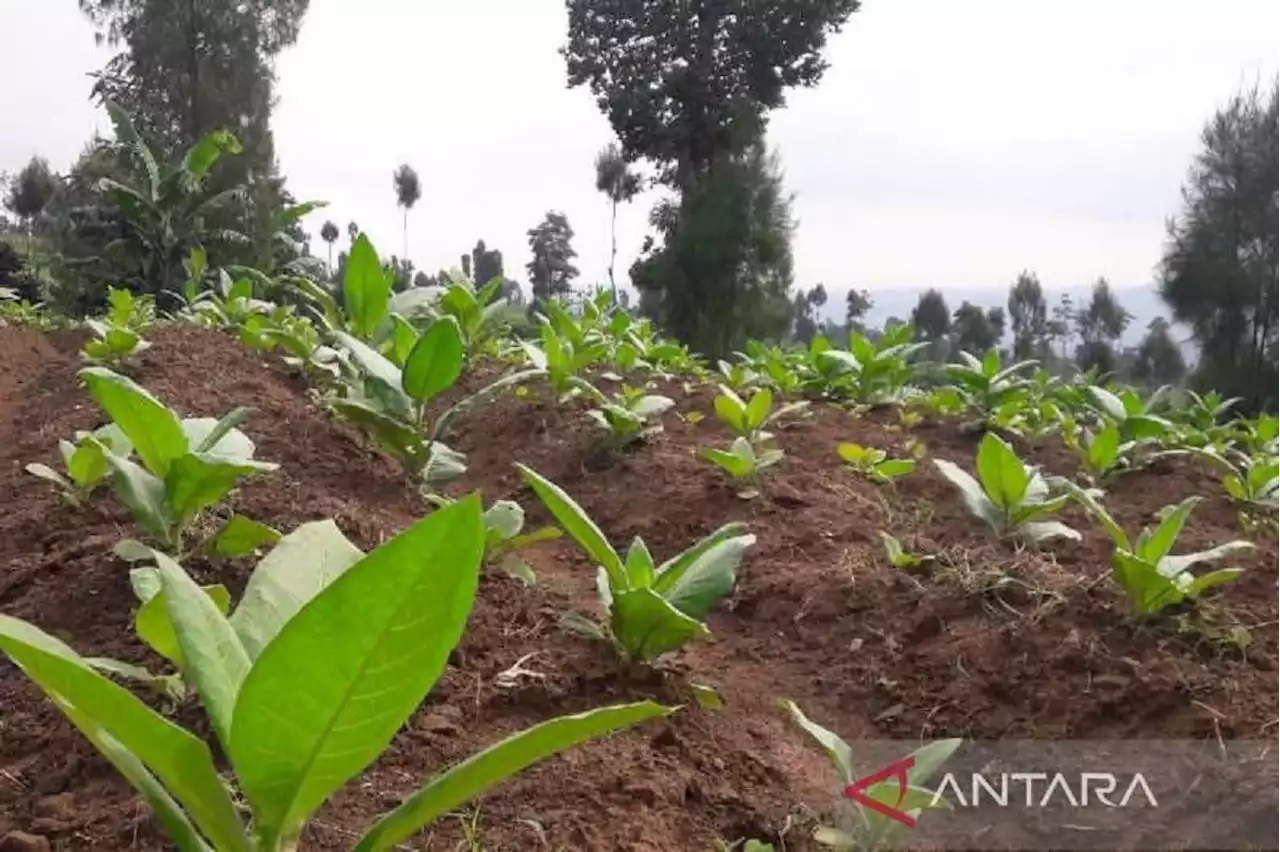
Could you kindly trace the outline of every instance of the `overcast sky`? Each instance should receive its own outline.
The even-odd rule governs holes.
[[[789,106],[773,115],[769,137],[782,155],[798,225],[794,241],[797,284],[826,283],[829,289],[970,286],[1007,287],[1021,268],[1032,267],[1050,289],[1088,283],[1103,274],[1121,287],[1148,283],[1203,121],[1242,84],[1277,73],[1280,5],[1273,0],[1080,0],[1065,4],[1046,0],[869,0],[827,48],[830,69],[817,89],[792,92]],[[299,40],[278,62],[278,105],[273,121],[281,166],[296,197],[331,202],[306,222],[323,256],[318,227],[326,219],[358,222],[384,254],[401,253],[401,229],[390,174],[403,161],[419,171],[424,193],[409,219],[409,255],[420,269],[450,266],[481,237],[503,251],[508,274],[526,281],[527,232],[548,209],[564,210],[575,230],[582,285],[607,280],[608,206],[594,188],[593,156],[612,134],[586,89],[567,90],[558,49],[566,33],[563,3],[553,0],[360,0],[312,0]],[[106,58],[72,0],[0,0],[0,170],[16,170],[35,152],[64,170],[105,117],[88,102],[89,77]],[[619,213],[619,280],[644,239],[650,197],[642,197]]]

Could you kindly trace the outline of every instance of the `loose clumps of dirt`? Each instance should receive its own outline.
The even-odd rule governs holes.
[[[484,577],[466,635],[443,678],[377,764],[327,805],[302,837],[303,849],[349,849],[359,831],[439,769],[523,727],[561,714],[644,697],[686,706],[677,714],[571,751],[522,774],[477,804],[479,841],[487,849],[708,850],[717,838],[771,838],[828,807],[840,791],[826,761],[777,710],[784,696],[847,738],[1274,738],[1277,698],[1277,543],[1273,532],[1254,534],[1256,554],[1236,561],[1248,573],[1214,597],[1211,610],[1222,623],[1250,627],[1253,643],[1233,651],[1205,631],[1140,628],[1126,614],[1124,599],[1108,580],[1111,541],[1078,510],[1063,513],[1084,541],[1022,552],[989,539],[928,462],[894,486],[875,486],[839,464],[834,447],[843,439],[902,452],[907,435],[888,412],[860,418],[821,405],[775,430],[787,454],[759,500],[744,502],[695,451],[728,441],[712,415],[694,424],[679,415],[710,414],[711,394],[672,383],[662,389],[678,401],[661,436],[624,454],[600,457],[597,432],[576,407],[552,405],[543,390],[506,397],[460,420],[450,443],[468,455],[471,470],[449,490],[518,500],[535,523],[550,520],[511,468],[519,460],[558,483],[585,507],[617,546],[639,534],[661,561],[731,519],[746,521],[757,540],[744,559],[736,592],[709,619],[713,633],[655,670],[623,666],[608,648],[560,630],[558,620],[569,609],[595,613],[593,565],[566,539],[542,544],[526,555],[540,582],[529,590],[496,572]],[[162,666],[132,635],[133,600],[125,567],[109,553],[117,539],[135,534],[129,517],[108,496],[75,510],[22,468],[29,461],[55,462],[57,440],[100,423],[100,414],[77,383],[77,340],[0,327],[0,611],[34,622],[83,652]],[[255,478],[234,496],[231,508],[283,529],[330,516],[361,548],[372,548],[428,511],[393,463],[311,403],[306,386],[273,357],[251,353],[217,331],[165,325],[147,336],[154,342],[132,374],[183,416],[217,416],[240,404],[257,409],[243,428],[277,472]],[[170,848],[141,801],[14,666],[0,664],[0,836],[15,830],[45,836],[55,849]],[[1191,494],[1207,495],[1187,525],[1179,549],[1199,549],[1242,536],[1236,513],[1211,475],[1193,464],[1173,462],[1119,479],[1106,500],[1126,529],[1137,530],[1160,508]],[[910,431],[935,456],[969,464],[978,440],[947,423],[925,422]],[[909,574],[886,565],[877,532],[889,531],[911,549],[941,556],[931,573]],[[194,574],[241,590],[252,564],[246,559],[189,564]],[[413,848],[452,849],[464,830],[458,818],[424,831]],[[1050,472],[1069,473],[1075,466],[1060,446],[1018,446]],[[726,709],[698,710],[689,682],[717,687]],[[789,850],[810,848],[796,827],[785,837]]]

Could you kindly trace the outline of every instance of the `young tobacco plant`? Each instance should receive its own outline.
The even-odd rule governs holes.
[[[890,459],[885,451],[876,448],[866,447],[853,442],[841,442],[836,449],[840,458],[856,470],[874,481],[884,483],[909,474],[915,470],[916,462],[912,459]]]
[[[251,413],[248,408],[238,408],[221,418],[180,418],[155,397],[128,378],[101,367],[81,369],[80,376],[93,399],[111,419],[141,462],[140,466],[127,455],[112,451],[112,447],[125,448],[123,443],[113,441],[110,446],[91,435],[80,440],[96,444],[111,472],[112,490],[138,523],[168,554],[181,554],[186,531],[203,511],[223,500],[244,478],[257,473],[275,470],[278,465],[254,460],[254,443],[236,427]]]
[[[998,351],[992,348],[981,360],[966,351],[959,352],[961,363],[948,364],[945,368],[947,377],[953,382],[965,399],[969,408],[984,418],[990,418],[999,410],[1012,404],[1015,408],[1024,401],[1032,382],[1028,375],[1037,368],[1038,362],[1030,360],[1015,363],[1007,367],[1003,366]]]
[[[86,343],[82,352],[82,358],[89,363],[118,367],[152,346],[140,333],[154,320],[154,302],[137,298],[126,288],[108,288],[109,309],[105,320],[88,319],[85,323],[94,337]]]
[[[807,402],[795,402],[784,405],[776,411],[773,410],[774,394],[767,388],[758,390],[752,395],[749,402],[745,401],[733,390],[721,384],[719,394],[714,401],[714,410],[718,418],[737,436],[758,444],[772,437],[764,428],[785,415],[807,408]]]
[[[727,451],[714,448],[707,448],[698,453],[702,458],[717,466],[733,479],[742,483],[743,487],[738,492],[738,496],[743,499],[752,499],[760,494],[760,482],[766,470],[778,463],[785,456],[781,449],[761,445],[757,447],[747,438],[739,436],[732,443]]]
[[[495,503],[484,512],[485,538],[484,563],[486,567],[496,567],[528,586],[536,584],[536,575],[532,568],[517,554],[520,549],[539,542],[557,539],[563,534],[559,528],[551,526],[544,527],[524,533],[525,515],[523,508],[513,501],[502,500]]]
[[[1208,550],[1176,556],[1170,554],[1189,515],[1202,498],[1193,495],[1172,508],[1154,531],[1144,528],[1135,541],[1131,539],[1089,491],[1068,484],[1069,494],[1103,525],[1115,543],[1112,576],[1125,592],[1136,614],[1153,614],[1188,599],[1194,599],[1210,588],[1234,581],[1243,571],[1235,568],[1220,569],[1198,576],[1192,574],[1190,567],[1250,552],[1255,548],[1251,543],[1241,540],[1231,541]]]
[[[1043,519],[1061,509],[1069,499],[1067,495],[1051,496],[1049,485],[1038,471],[1022,462],[1007,443],[989,431],[982,439],[976,458],[977,479],[950,461],[935,459],[934,464],[942,475],[957,488],[966,506],[973,515],[983,521],[1000,537],[1015,536],[1029,543],[1036,544],[1058,536],[1078,540],[1081,534],[1060,522]]]
[[[24,466],[27,472],[54,484],[69,504],[79,506],[100,485],[108,479],[112,470],[107,458],[107,452],[127,459],[133,452],[132,444],[120,428],[112,422],[92,431],[76,431],[74,442],[63,439],[59,443],[59,451],[66,473],[62,474],[42,463],[31,463]]]
[[[602,396],[596,408],[588,411],[587,415],[609,433],[614,443],[621,446],[645,439],[661,432],[663,427],[656,419],[674,406],[674,399],[661,395],[647,394],[624,387],[621,392],[610,399]]]
[[[1077,425],[1069,418],[1063,421],[1062,432],[1064,442],[1076,455],[1089,477],[1096,482],[1103,482],[1134,468],[1138,449],[1152,442],[1145,440],[1134,440],[1122,441],[1120,428],[1115,422],[1108,422],[1095,432]]]
[[[155,553],[158,592],[185,680],[195,688],[234,775],[234,792],[220,775],[209,746],[106,677],[60,640],[19,619],[0,615],[0,649],[31,678],[147,801],[181,852],[293,852],[310,818],[334,793],[376,761],[437,680],[463,632],[475,595],[484,540],[479,499],[473,495],[429,516],[366,556],[338,536],[300,541],[273,564],[264,558],[230,617],[175,561]],[[650,701],[555,718],[509,737],[426,781],[416,793],[377,820],[354,845],[356,852],[392,849],[451,810],[543,759],[582,742],[671,711]],[[252,816],[246,825],[236,803],[243,802]]]
[[[1280,458],[1265,453],[1252,456],[1230,447],[1220,451],[1195,448],[1188,452],[1207,461],[1221,473],[1223,487],[1232,500],[1247,508],[1275,512],[1280,506]]]
[[[934,556],[919,554],[906,551],[899,540],[887,532],[878,531],[888,560],[893,567],[908,570],[920,568],[934,561]]]
[[[890,808],[918,817],[928,808],[949,808],[944,798],[935,801],[934,792],[921,786],[930,781],[964,741],[958,738],[933,741],[911,752],[912,764],[906,771],[906,786],[903,790],[896,775],[862,790],[863,795]],[[823,846],[845,850],[872,850],[893,849],[901,840],[907,826],[889,816],[850,800],[846,800],[855,814],[841,813],[840,826],[822,826],[814,833],[814,840]],[[847,788],[878,767],[858,765],[851,747],[841,737],[808,718],[793,701],[783,700],[782,705],[796,725],[813,739],[824,751],[836,769],[842,788]]]
[[[597,563],[597,590],[609,616],[608,630],[579,615],[568,622],[598,638],[610,637],[629,660],[649,661],[710,631],[702,621],[715,603],[731,592],[744,551],[756,541],[741,522],[726,524],[679,555],[658,566],[640,537],[634,538],[624,560],[582,508],[559,487],[527,467],[517,464],[520,474],[570,537]]]

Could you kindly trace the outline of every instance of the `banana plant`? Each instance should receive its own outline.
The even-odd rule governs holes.
[[[238,408],[221,418],[179,418],[172,410],[130,379],[101,367],[88,367],[79,372],[89,393],[127,441],[103,441],[91,434],[80,439],[95,446],[102,459],[89,452],[96,473],[103,459],[110,468],[113,493],[129,510],[137,523],[170,555],[181,554],[186,532],[204,511],[223,500],[247,476],[275,470],[277,465],[254,459],[254,443],[236,427],[250,415],[248,408]],[[131,449],[139,458],[141,465],[119,451]]]
[[[1079,540],[1081,534],[1058,521],[1044,519],[1060,510],[1070,498],[1065,494],[1052,496],[1049,484],[1036,469],[1023,463],[1009,445],[995,434],[987,432],[981,441],[976,459],[977,479],[950,461],[934,458],[936,468],[959,492],[968,510],[1001,537],[1013,536],[1034,545],[1056,537]]]
[[[911,459],[890,459],[885,451],[851,442],[841,442],[836,449],[841,459],[856,470],[876,482],[891,482],[896,478],[910,474],[915,470],[916,462]]]
[[[376,761],[437,681],[462,633],[474,600],[484,542],[480,502],[474,495],[435,512],[366,556],[338,536],[297,542],[296,550],[269,563],[267,558],[251,576],[243,598],[230,617],[172,558],[154,553],[162,610],[184,678],[199,696],[235,780],[228,785],[203,738],[176,725],[104,675],[63,642],[20,619],[0,615],[0,648],[50,699],[141,795],[181,852],[288,852],[296,849],[311,817],[329,798]],[[415,793],[375,821],[354,844],[356,852],[391,850],[443,815],[538,762],[575,745],[671,711],[648,700],[559,717],[514,734],[427,780]]]
[[[1196,496],[1188,497],[1168,511],[1154,531],[1144,528],[1135,541],[1130,538],[1090,492],[1073,485],[1068,485],[1070,496],[1103,525],[1115,544],[1112,576],[1125,592],[1135,613],[1145,615],[1156,613],[1189,599],[1195,599],[1210,588],[1235,581],[1244,571],[1226,567],[1196,577],[1190,570],[1194,565],[1208,563],[1251,552],[1255,546],[1243,540],[1235,540],[1204,551],[1181,555],[1171,555],[1187,518],[1203,498]]]
[[[784,458],[784,452],[780,449],[763,445],[758,447],[745,437],[738,436],[727,451],[714,448],[706,448],[699,452],[699,456],[720,468],[734,480],[743,484],[736,495],[743,499],[752,499],[760,495],[760,482],[765,472]]]
[[[860,789],[861,795],[890,809],[908,814],[918,819],[923,811],[933,808],[949,809],[949,804],[924,786],[936,775],[943,765],[962,744],[963,740],[955,738],[931,742],[902,757],[910,759],[902,780],[896,775]],[[813,839],[822,846],[845,850],[879,850],[896,848],[907,825],[851,799],[854,817],[843,819],[843,825],[818,827]],[[862,778],[880,767],[868,765],[859,766],[852,747],[836,734],[808,718],[793,701],[783,700],[782,705],[794,723],[820,746],[835,767],[842,789],[850,789]]]
[[[610,617],[607,629],[584,617],[576,616],[567,622],[599,638],[611,637],[620,651],[630,660],[649,661],[683,646],[690,639],[710,633],[703,621],[714,604],[731,592],[744,551],[755,542],[755,535],[745,534],[745,524],[728,523],[675,557],[657,566],[642,539],[634,538],[624,558],[617,553],[597,525],[575,501],[558,486],[524,465],[516,464],[521,476],[565,531],[597,565],[597,591]]]
[[[74,506],[80,506],[96,488],[108,480],[112,470],[107,458],[107,452],[127,459],[133,453],[133,446],[129,439],[115,423],[109,423],[93,431],[76,431],[74,442],[64,439],[59,442],[59,453],[65,469],[65,475],[42,463],[31,463],[25,466],[26,472],[54,484],[67,502]]]

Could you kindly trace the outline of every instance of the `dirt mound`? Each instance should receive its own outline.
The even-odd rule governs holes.
[[[499,575],[485,576],[468,631],[445,676],[379,763],[326,807],[304,836],[301,849],[347,849],[360,829],[435,770],[533,722],[611,702],[649,698],[687,706],[675,716],[575,750],[518,777],[465,815],[484,849],[711,849],[714,839],[776,838],[788,822],[829,806],[839,791],[825,760],[779,715],[776,700],[785,696],[846,737],[1273,737],[1276,699],[1276,539],[1262,535],[1256,556],[1238,561],[1250,574],[1214,599],[1220,614],[1255,628],[1249,649],[1229,652],[1202,634],[1138,630],[1110,582],[1107,536],[1075,511],[1067,515],[1085,539],[1047,552],[1021,551],[990,541],[929,464],[895,486],[874,486],[839,464],[834,446],[843,439],[901,451],[907,436],[888,413],[859,418],[822,406],[776,430],[787,455],[760,500],[742,501],[695,450],[728,443],[704,389],[687,394],[675,384],[663,389],[679,401],[660,437],[623,455],[601,451],[597,431],[576,407],[552,405],[541,392],[509,397],[460,419],[450,443],[469,456],[470,472],[449,490],[520,500],[534,522],[548,520],[510,466],[518,459],[556,481],[585,506],[616,545],[639,534],[662,560],[729,520],[746,520],[755,536],[734,595],[711,617],[712,636],[676,655],[659,671],[622,667],[609,649],[562,631],[557,621],[568,608],[595,613],[592,566],[568,541],[548,542],[527,555],[540,580],[531,590]],[[0,329],[6,372],[0,380],[1,492],[0,610],[41,624],[83,652],[159,664],[130,634],[133,601],[125,570],[108,551],[133,525],[108,498],[74,511],[20,468],[30,460],[53,461],[57,439],[98,423],[98,412],[76,384],[76,352],[11,329]],[[395,466],[311,404],[306,387],[271,357],[250,353],[218,333],[183,326],[158,329],[135,375],[183,415],[218,415],[238,404],[258,409],[243,428],[280,471],[253,481],[236,495],[233,508],[282,528],[328,516],[367,549],[426,512]],[[167,848],[153,820],[112,770],[13,667],[0,662],[0,835],[15,829],[46,835],[61,849]],[[1240,537],[1235,513],[1212,478],[1194,466],[1178,464],[1120,479],[1108,501],[1132,530],[1162,506],[1193,493],[1209,495],[1189,522],[1183,548]],[[877,531],[890,531],[912,549],[943,556],[931,575],[909,575],[885,565]],[[911,432],[939,457],[969,462],[977,440],[947,424],[922,424]],[[249,566],[235,560],[188,566],[239,591]],[[464,832],[462,816],[422,834],[420,848],[451,849]],[[697,710],[686,683],[715,685],[728,704],[724,711]],[[1060,447],[1029,450],[1049,469],[1071,469]],[[787,834],[787,849],[809,848],[798,827]]]

